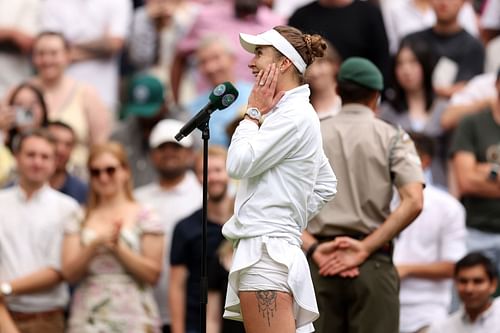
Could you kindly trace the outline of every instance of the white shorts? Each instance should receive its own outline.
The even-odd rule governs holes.
[[[262,248],[262,254],[260,260],[253,265],[242,270],[239,277],[239,291],[270,291],[268,290],[290,293],[291,295],[291,290],[288,284],[288,270],[287,266],[277,262],[271,258],[263,243]]]

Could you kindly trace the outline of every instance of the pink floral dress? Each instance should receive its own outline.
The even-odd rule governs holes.
[[[102,248],[89,264],[88,274],[77,286],[72,298],[69,322],[67,333],[156,333],[161,331],[159,313],[153,296],[152,287],[135,279],[132,275],[128,273],[118,259],[106,249]],[[163,228],[160,222],[150,210],[142,209],[137,217],[137,221],[133,229],[122,230],[120,237],[134,251],[139,252],[141,235],[145,233],[163,234]],[[72,221],[66,227],[65,233],[69,234],[80,233],[84,242],[87,230],[81,227],[81,221]]]

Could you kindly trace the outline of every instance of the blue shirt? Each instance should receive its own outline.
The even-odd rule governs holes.
[[[239,81],[234,84],[239,93],[238,97],[232,105],[223,110],[218,110],[211,114],[210,123],[210,143],[228,147],[230,140],[226,132],[226,128],[237,118],[239,114],[243,114],[241,110],[245,110],[252,87],[252,84],[244,81]],[[186,107],[189,113],[193,116],[203,108],[208,103],[211,90],[202,94]]]
[[[68,173],[66,175],[66,179],[62,187],[57,190],[73,198],[80,204],[84,204],[87,202],[88,190],[88,185],[78,178]]]

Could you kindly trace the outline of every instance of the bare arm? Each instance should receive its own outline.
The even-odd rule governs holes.
[[[160,276],[162,263],[164,238],[162,234],[143,234],[141,241],[141,254],[135,252],[127,245],[123,241],[119,241],[117,246],[115,247],[114,252],[120,261],[126,268],[131,273],[137,278],[151,285],[156,284]]]
[[[86,85],[84,93],[84,106],[89,125],[89,136],[91,145],[106,142],[109,138],[112,128],[112,119],[110,110],[107,109],[104,103],[94,88]]]
[[[171,325],[172,333],[185,333],[186,303],[186,284],[188,272],[187,267],[182,265],[170,266],[169,300],[169,304],[171,312]]]
[[[171,75],[171,84],[172,92],[174,99],[174,101],[178,103],[180,98],[180,89],[182,78],[186,68],[186,62],[187,64],[186,57],[188,57],[177,52],[172,63],[170,77]]]
[[[104,36],[104,37],[91,41],[82,43],[78,43],[71,45],[70,52],[71,61],[75,62],[88,60],[95,59],[106,59],[111,57],[117,54],[121,51],[123,47],[125,42],[123,38],[119,37]]]
[[[12,294],[17,295],[28,294],[42,291],[46,290],[55,286],[62,281],[62,274],[53,268],[47,267],[39,270],[30,274],[20,277],[10,281],[12,288]]]
[[[398,188],[398,192],[401,199],[399,206],[393,211],[383,224],[361,242],[365,245],[365,247],[370,254],[377,250],[384,244],[390,241],[411,223],[420,213],[423,207],[423,187],[421,183],[410,183]]]
[[[3,333],[19,333],[19,332],[14,323],[4,303],[0,302],[0,332]]]
[[[460,195],[474,195],[489,198],[500,198],[500,180],[492,181],[488,180],[488,174],[492,164],[486,163],[478,163],[473,153],[464,151],[458,151],[453,158],[453,167]]]
[[[461,90],[465,87],[466,82],[457,82],[449,86],[443,87],[439,87],[435,88],[435,91],[436,95],[449,99],[455,93]]]
[[[401,279],[409,277],[428,279],[444,279],[453,277],[454,266],[454,262],[444,261],[439,261],[441,262],[436,262],[424,264],[407,264],[397,265],[397,270]]]
[[[490,98],[476,101],[466,104],[451,105],[446,108],[441,117],[441,125],[444,130],[450,130],[455,128],[463,117],[469,114],[475,113],[491,106],[492,100]]]
[[[500,30],[496,29],[486,29],[482,28],[480,32],[481,37],[484,43],[484,45],[488,44],[489,40],[490,41],[499,35],[500,35]]]
[[[88,266],[92,258],[95,256],[97,248],[102,244],[97,238],[85,247],[81,245],[80,235],[77,234],[65,235],[63,242],[62,261],[62,272],[64,279],[71,283],[75,283],[82,279],[87,272]]]
[[[207,312],[207,316],[206,333],[221,333],[221,328],[222,319],[221,304],[222,300],[220,292],[216,291],[209,291],[208,294]]]
[[[20,30],[8,28],[4,28],[0,28],[0,41],[9,41],[13,43],[19,47],[23,53],[30,53],[34,40],[32,36]]]
[[[86,230],[91,233],[88,237],[89,239],[86,244],[82,244],[82,239],[79,232],[64,235],[62,250],[62,273],[64,277],[68,282],[73,283],[77,282],[84,277],[87,272],[89,264],[96,254],[99,247],[106,246],[114,246],[117,241],[119,231],[119,227],[115,224],[109,223],[99,223]]]

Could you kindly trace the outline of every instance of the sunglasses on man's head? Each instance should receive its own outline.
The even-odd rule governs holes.
[[[115,174],[117,170],[117,166],[107,166],[109,167],[99,168],[90,168],[90,173],[91,177],[98,178],[100,177],[101,173],[106,173],[107,175],[107,176],[111,177]]]

